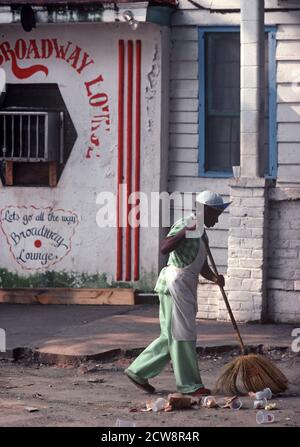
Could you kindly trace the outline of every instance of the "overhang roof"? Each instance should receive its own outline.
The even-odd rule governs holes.
[[[142,3],[142,0],[73,0],[69,1],[65,0],[0,0],[0,5],[10,6],[19,5],[29,4],[33,6],[46,6],[65,5],[63,6],[72,5],[87,5],[91,4],[95,5],[97,4],[102,5],[106,4],[137,3]],[[148,2],[151,4],[170,6],[177,6],[178,2],[177,0],[155,0]]]

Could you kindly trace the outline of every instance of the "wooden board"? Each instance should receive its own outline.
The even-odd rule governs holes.
[[[131,305],[135,304],[135,290],[127,288],[95,289],[80,289],[58,288],[36,289],[26,288],[15,288],[11,289],[0,289],[0,303],[34,304],[73,304],[96,305]]]
[[[6,161],[5,164],[5,181],[7,186],[13,186],[13,162],[11,161]]]
[[[49,185],[50,187],[54,187],[57,186],[57,162],[55,161],[51,161],[53,162],[49,162]]]

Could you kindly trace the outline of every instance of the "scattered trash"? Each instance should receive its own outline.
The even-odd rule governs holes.
[[[277,404],[275,403],[271,403],[273,404],[268,404],[265,406],[265,410],[270,411],[277,409]]]
[[[261,391],[255,392],[249,392],[248,395],[256,400],[261,400],[265,398],[268,400],[270,400],[272,397],[272,392],[270,388],[266,388]]]
[[[216,400],[216,404],[221,408],[230,408],[234,410],[238,410],[242,407],[243,403],[242,402],[238,397],[239,396],[233,396],[231,397],[226,397]]]
[[[183,409],[187,409],[198,403],[198,400],[194,398],[191,396],[186,396],[180,393],[174,393],[168,395],[168,404],[166,408],[165,406],[165,411],[179,410]]]
[[[162,398],[158,398],[156,401],[152,402],[151,407],[151,408],[153,412],[157,412],[163,410],[168,405],[168,401],[166,399]]]
[[[264,407],[266,407],[268,402],[266,398],[265,398],[261,400],[255,400],[253,403],[253,408],[256,409],[268,409]]]
[[[292,419],[288,417],[284,419],[287,421],[290,421]]]
[[[207,396],[201,399],[201,405],[208,408],[213,408],[217,406],[217,404],[216,400],[214,396]]]
[[[273,423],[275,419],[274,415],[265,411],[258,411],[256,415],[256,421],[258,424],[262,424]]]
[[[87,380],[89,381],[87,382],[92,383],[104,383],[104,379],[102,378],[91,378]]]
[[[82,374],[84,374],[98,372],[98,368],[94,366],[90,366],[83,364],[81,364],[78,368],[78,372]]]
[[[40,410],[38,408],[32,407],[24,407],[25,410],[29,412],[37,412]]]
[[[243,404],[243,402],[238,398],[236,398],[232,400],[229,404],[230,408],[235,411],[240,410],[242,408]]]
[[[43,399],[43,398],[42,394],[41,394],[37,392],[38,393],[33,394],[33,396],[31,397],[36,398]]]
[[[136,426],[135,422],[127,420],[117,418],[115,426],[118,427],[136,427]]]

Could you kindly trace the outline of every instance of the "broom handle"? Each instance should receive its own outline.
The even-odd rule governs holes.
[[[221,292],[228,311],[232,323],[237,335],[239,343],[243,353],[247,352],[246,351],[246,348],[243,342],[240,332],[233,314],[227,297],[224,289],[220,284],[219,287]],[[203,239],[205,244],[209,259],[213,269],[213,271],[217,277],[219,276],[216,265],[213,258],[208,244],[206,240],[205,241],[206,234]]]

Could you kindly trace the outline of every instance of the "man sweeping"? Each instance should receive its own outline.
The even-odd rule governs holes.
[[[147,347],[125,371],[129,379],[139,388],[149,393],[155,393],[154,387],[147,380],[158,375],[171,359],[177,388],[179,393],[195,396],[202,396],[210,394],[210,390],[203,385],[199,371],[196,350],[196,327],[198,274],[201,274],[204,278],[224,287],[224,277],[220,275],[216,276],[210,268],[207,261],[207,254],[204,241],[208,242],[205,230],[200,237],[187,237],[189,232],[196,231],[195,214],[191,225],[191,216],[181,219],[175,223],[162,243],[161,252],[169,255],[167,266],[163,268],[156,283],[155,290],[159,295],[160,305],[159,315],[161,332],[160,336]],[[219,216],[230,203],[225,203],[219,194],[209,191],[205,191],[197,195],[196,202],[204,206],[204,223],[207,228],[213,227],[218,221]]]

